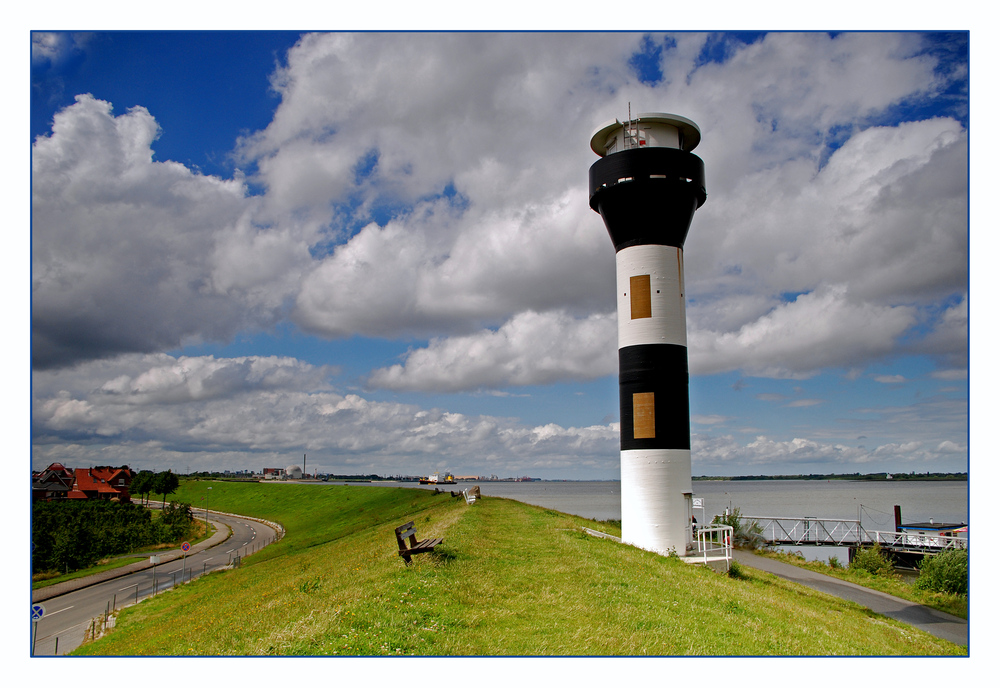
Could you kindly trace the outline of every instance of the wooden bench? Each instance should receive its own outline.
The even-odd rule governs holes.
[[[429,552],[433,551],[435,547],[443,542],[443,538],[429,538],[418,542],[416,538],[416,531],[413,520],[394,529],[399,549],[399,554],[407,564],[411,563],[411,555]]]

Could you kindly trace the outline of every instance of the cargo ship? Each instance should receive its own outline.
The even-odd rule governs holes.
[[[439,473],[432,473],[429,477],[420,479],[419,483],[423,485],[428,484],[440,485],[441,484],[456,484],[454,475],[449,472],[445,472],[444,476],[442,479]]]

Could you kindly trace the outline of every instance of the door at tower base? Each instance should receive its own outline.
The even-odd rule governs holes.
[[[640,548],[666,555],[674,553],[683,557],[691,540],[691,530],[689,496],[692,492],[690,449],[648,449],[621,451],[622,540]]]

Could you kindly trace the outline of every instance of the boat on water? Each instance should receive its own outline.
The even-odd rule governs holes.
[[[432,484],[436,485],[443,484],[456,484],[454,475],[449,472],[445,472],[443,479],[439,473],[432,473],[429,477],[420,479],[418,483],[424,485],[427,484]]]

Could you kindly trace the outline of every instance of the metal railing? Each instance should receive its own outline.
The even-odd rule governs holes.
[[[902,532],[890,532],[872,531],[874,538],[873,542],[878,542],[880,546],[895,549],[922,551],[935,551],[968,548],[968,539],[959,537],[934,535],[925,535]]]
[[[696,529],[697,549],[697,556],[701,557],[704,562],[726,560],[727,569],[732,558],[732,549],[733,527],[726,525],[703,526]]]
[[[810,543],[841,545],[847,545],[874,541],[858,520],[828,519],[809,517],[798,518],[742,516],[740,520],[746,524],[756,523],[760,530],[761,536],[770,542],[804,545]]]
[[[924,551],[948,549],[965,549],[969,546],[967,538],[935,535],[921,535],[910,532],[880,531],[867,531],[858,520],[805,517],[798,518],[741,516],[741,521],[748,525],[756,523],[762,537],[770,543],[793,545],[806,545],[867,546],[877,543],[881,546],[896,549],[914,549]]]

